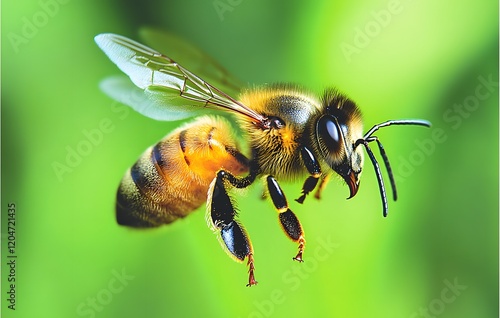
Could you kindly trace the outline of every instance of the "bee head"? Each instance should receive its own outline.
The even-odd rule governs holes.
[[[394,201],[398,198],[394,179],[387,155],[379,139],[373,134],[381,128],[393,125],[416,125],[430,127],[431,123],[425,120],[413,119],[389,120],[375,125],[363,135],[363,129],[361,113],[353,101],[335,91],[331,90],[326,93],[323,100],[324,110],[316,121],[315,134],[319,151],[327,164],[346,181],[350,189],[350,198],[357,194],[359,186],[359,179],[363,166],[363,153],[361,145],[363,145],[373,165],[379,186],[383,207],[383,215],[387,216],[388,208],[386,192],[379,165],[369,145],[370,142],[376,141],[388,173],[391,185]]]
[[[363,130],[361,114],[354,102],[334,90],[326,91],[323,100],[323,105],[325,110],[316,122],[315,133],[318,146],[324,160],[331,168],[345,180],[350,189],[350,194],[349,198],[353,197],[357,192],[359,187],[359,178],[362,170],[363,162],[363,153],[361,147],[357,147],[356,141],[363,138]]]

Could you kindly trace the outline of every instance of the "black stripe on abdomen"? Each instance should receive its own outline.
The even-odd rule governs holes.
[[[189,167],[190,164],[190,162],[189,160],[186,156],[185,154],[186,148],[186,136],[187,130],[182,130],[179,134],[179,141],[180,147],[184,155],[184,159],[186,163]]]
[[[139,191],[144,195],[144,190],[147,185],[148,181],[143,174],[139,166],[138,162],[137,162],[130,168],[130,173],[132,180],[136,186]]]

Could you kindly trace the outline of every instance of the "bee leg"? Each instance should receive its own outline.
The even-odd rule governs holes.
[[[210,212],[210,221],[213,227],[220,232],[221,243],[224,249],[237,260],[243,262],[246,257],[249,270],[249,280],[247,286],[257,285],[254,274],[255,269],[253,255],[253,248],[251,242],[247,233],[243,226],[236,220],[237,212],[231,198],[226,190],[227,182],[242,187],[251,183],[255,177],[251,174],[245,178],[237,178],[228,172],[222,170],[217,173],[217,176],[212,183],[209,192],[208,208],[207,212]]]
[[[302,204],[306,197],[316,186],[321,175],[321,169],[319,164],[317,160],[311,151],[307,147],[303,146],[301,149],[301,156],[303,160],[304,164],[310,175],[306,180],[302,188],[302,194],[296,201]]]
[[[299,243],[299,253],[292,259],[303,263],[302,255],[304,250],[305,244],[305,240],[304,235],[301,224],[295,214],[289,209],[287,201],[285,196],[282,190],[276,180],[271,176],[267,176],[267,183],[269,194],[276,209],[278,210],[280,223],[284,231],[290,239],[294,241]]]
[[[321,200],[321,194],[324,189],[325,189],[328,182],[330,178],[330,175],[326,175],[322,176],[319,186],[316,191],[314,197],[319,200],[320,198]]]

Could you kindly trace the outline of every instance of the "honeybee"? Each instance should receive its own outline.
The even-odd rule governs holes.
[[[378,129],[392,125],[417,125],[429,127],[429,121],[416,119],[390,120],[375,125],[364,134],[361,112],[353,101],[335,89],[329,89],[320,97],[297,85],[287,84],[270,85],[243,90],[236,100],[224,91],[234,91],[236,86],[222,67],[207,58],[200,66],[219,87],[214,86],[160,52],[122,36],[113,34],[99,34],[94,38],[97,44],[111,60],[129,77],[114,78],[104,81],[102,88],[108,95],[130,106],[141,114],[157,120],[171,121],[194,116],[205,110],[217,111],[230,116],[230,120],[223,116],[213,114],[203,115],[175,130],[144,152],[140,158],[125,174],[118,189],[116,203],[116,219],[119,224],[134,227],[155,227],[173,222],[188,215],[205,203],[207,223],[218,235],[222,247],[233,259],[242,262],[246,259],[249,273],[247,286],[255,285],[254,251],[247,231],[238,220],[231,188],[247,188],[259,177],[263,178],[267,194],[278,213],[278,220],[285,234],[298,245],[298,252],[292,259],[302,263],[305,244],[304,231],[295,213],[290,209],[288,201],[278,181],[291,181],[301,178],[305,180],[296,201],[301,204],[315,188],[315,197],[319,199],[331,175],[336,174],[344,179],[350,190],[349,199],[356,195],[364,163],[363,147],[375,169],[381,198],[383,215],[388,215],[388,201],[380,167],[368,143],[376,142],[386,167],[395,201],[397,196],[393,174],[385,151],[380,141],[374,134]],[[168,34],[163,34],[165,44],[181,45],[187,56],[205,57],[196,48]],[[238,126],[248,149],[243,149],[233,131],[234,123]]]

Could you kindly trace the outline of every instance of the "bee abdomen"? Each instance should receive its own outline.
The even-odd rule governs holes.
[[[204,203],[207,198],[207,190],[217,171],[223,168],[235,174],[240,174],[246,171],[248,163],[246,159],[239,151],[235,142],[231,136],[228,124],[223,120],[210,117],[202,117],[189,124],[175,131],[147,150],[140,158],[127,172],[123,178],[117,193],[116,212],[117,222],[122,225],[137,227],[153,227],[170,223],[191,213]]]

